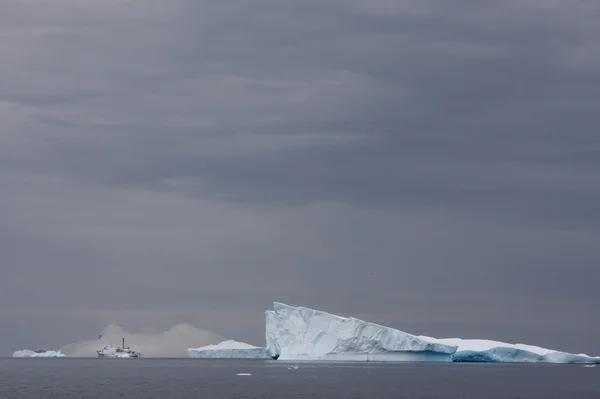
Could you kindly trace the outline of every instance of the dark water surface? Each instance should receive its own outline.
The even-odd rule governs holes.
[[[179,359],[0,359],[0,399],[64,398],[164,398],[168,399],[187,398],[436,398],[471,398],[600,399],[600,367],[588,368],[578,365],[546,365],[393,363],[289,363],[278,361],[258,361]],[[250,373],[250,376],[238,376],[237,373]]]

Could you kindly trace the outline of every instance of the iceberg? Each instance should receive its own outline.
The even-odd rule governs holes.
[[[537,346],[522,344],[512,344],[498,341],[478,339],[465,339],[455,338],[437,339],[429,337],[423,337],[437,342],[451,345],[455,345],[459,348],[453,355],[453,361],[458,362],[488,362],[511,363],[580,363],[589,364],[600,363],[600,357],[592,357],[585,354],[575,354],[544,348]]]
[[[12,357],[17,358],[55,358],[66,357],[60,350],[56,351],[38,350],[34,351],[26,349],[22,350],[18,350],[13,353]]]
[[[523,344],[512,344],[489,340],[452,338],[440,339],[424,336],[417,336],[399,330],[350,317],[344,317],[304,307],[297,307],[275,302],[272,310],[266,311],[266,353],[282,360],[338,360],[361,361],[422,361],[445,362],[489,362],[512,363],[573,363],[600,364],[600,357],[592,357],[585,354],[574,354]]]
[[[451,362],[457,346],[437,342],[433,340],[409,334],[399,330],[354,318],[343,317],[308,308],[291,306],[275,302],[273,310],[266,311],[266,338],[267,352],[284,360],[337,360],[360,361],[420,361]]]
[[[272,358],[266,352],[266,348],[262,347],[258,347],[242,342],[227,340],[215,345],[209,345],[196,348],[192,348],[188,349],[188,357],[193,358],[252,358],[263,359]]]

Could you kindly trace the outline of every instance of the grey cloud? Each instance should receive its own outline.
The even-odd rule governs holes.
[[[550,329],[562,332],[547,341],[577,352],[569,337],[600,353],[594,339],[578,327],[564,328],[555,316],[569,313],[572,323],[597,328],[597,262],[600,144],[597,134],[600,30],[592,3],[480,2],[307,1],[203,2],[194,1],[138,2],[60,0],[52,4],[9,1],[0,16],[1,57],[0,108],[4,131],[0,134],[0,208],[4,213],[0,247],[7,263],[0,291],[6,320],[31,329],[34,308],[56,314],[71,308],[89,309],[96,319],[83,322],[72,334],[67,341],[52,333],[56,343],[72,342],[112,321],[98,309],[120,309],[137,312],[213,311],[209,318],[193,316],[198,327],[244,340],[224,315],[232,310],[257,315],[248,333],[253,343],[260,343],[262,310],[276,300],[373,317],[427,335],[482,333],[501,340],[541,342]],[[13,330],[3,329],[1,351],[22,343]],[[116,275],[110,295],[94,282]],[[538,323],[530,322],[532,312],[539,314]]]

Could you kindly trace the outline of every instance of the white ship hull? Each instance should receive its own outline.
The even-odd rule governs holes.
[[[140,352],[134,348],[130,347],[125,347],[124,338],[123,343],[121,347],[116,347],[112,345],[106,345],[96,351],[98,357],[107,358],[137,358],[143,356]]]
[[[119,354],[115,353],[104,353],[97,351],[97,352],[98,357],[107,358],[136,358],[141,357],[141,354],[137,353],[130,354],[126,353]]]

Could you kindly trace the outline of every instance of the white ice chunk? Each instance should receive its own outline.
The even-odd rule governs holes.
[[[12,357],[19,358],[52,358],[65,357],[65,355],[59,351],[48,351],[44,350],[36,351],[26,349],[22,350],[18,350],[13,353]]]
[[[196,348],[192,348],[188,349],[188,356],[192,358],[269,358],[266,352],[265,348],[255,346],[242,342],[227,340],[215,345],[209,345]]]
[[[429,337],[423,337],[443,344],[454,345],[458,347],[457,351],[453,356],[453,360],[457,362],[491,362],[514,363],[600,363],[600,357],[593,357],[583,354],[573,354],[540,347],[531,345],[519,344],[512,344],[498,341],[478,339],[466,339],[456,338],[436,339]]]

